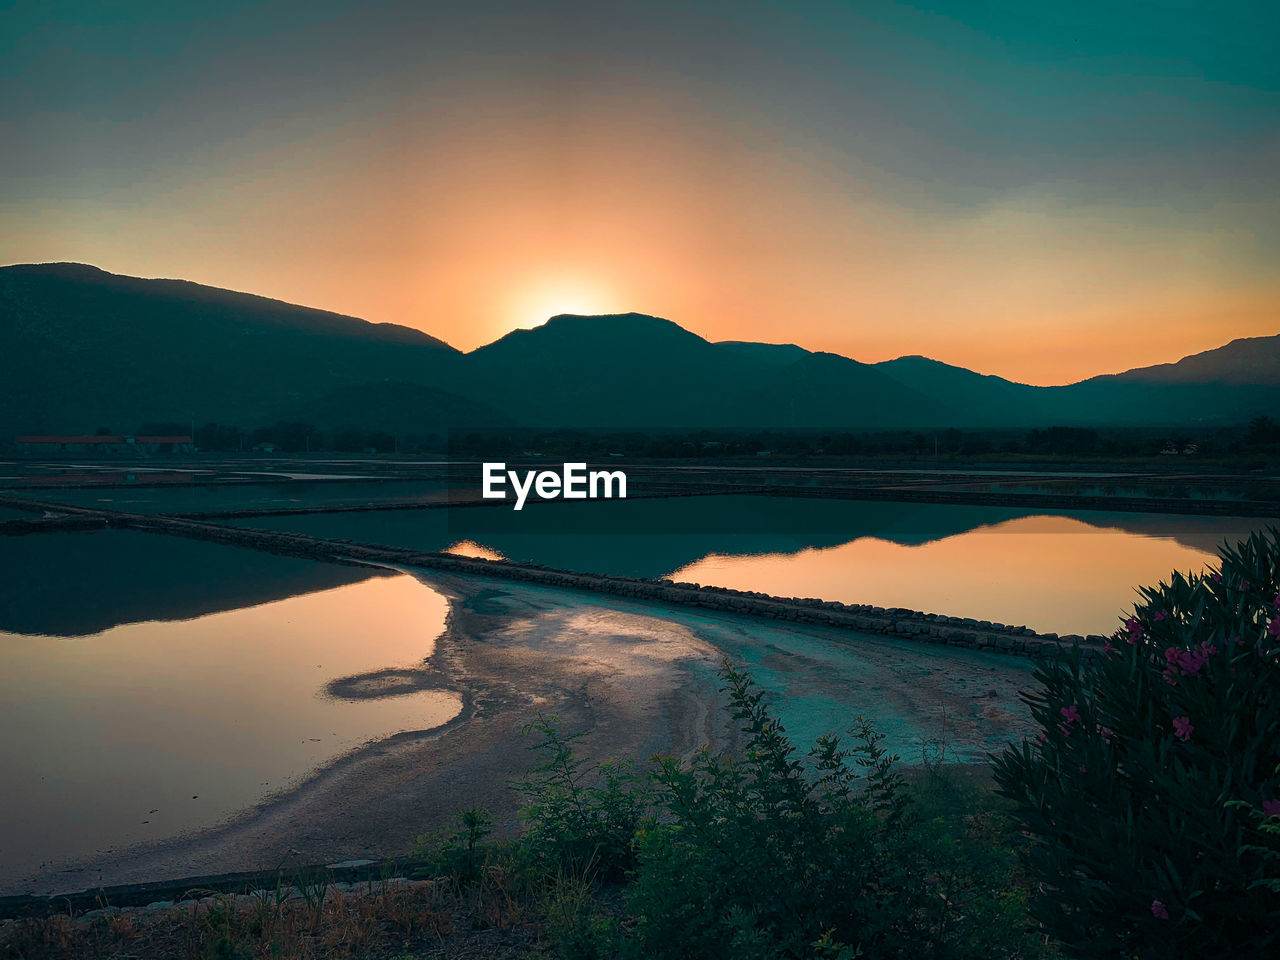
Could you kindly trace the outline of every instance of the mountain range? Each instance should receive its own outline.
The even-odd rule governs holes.
[[[467,354],[413,328],[364,320],[184,281],[139,279],[71,262],[0,267],[0,437],[17,433],[83,433],[103,425],[127,431],[146,421],[219,422],[251,427],[289,418],[325,428],[354,427],[423,434],[454,428],[549,426],[593,428],[915,428],[1222,424],[1280,412],[1280,336],[1243,339],[1178,361],[1055,387],[1030,386],[913,355],[872,364],[795,345],[706,340],[668,320],[635,313],[595,317],[563,315],[531,330],[517,330]]]

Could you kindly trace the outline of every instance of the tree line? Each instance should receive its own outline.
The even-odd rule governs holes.
[[[210,421],[195,428],[193,439],[198,450],[209,452],[251,452],[267,448],[283,453],[352,452],[375,454],[449,454],[468,457],[525,453],[557,457],[599,458],[612,455],[661,459],[880,457],[909,459],[1055,457],[1129,458],[1172,454],[1205,457],[1263,457],[1280,453],[1280,421],[1262,414],[1244,425],[1176,428],[1100,428],[1054,425],[1026,430],[997,428],[842,431],[822,430],[605,430],[526,428],[484,428],[399,434],[372,426],[321,427],[304,421],[282,421],[250,428]],[[136,435],[191,435],[192,424],[158,421],[141,424]],[[99,426],[98,434],[113,434],[117,431]]]

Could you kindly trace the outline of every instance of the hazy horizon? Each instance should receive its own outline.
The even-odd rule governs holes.
[[[872,362],[914,353],[1035,384],[1055,384],[1162,362],[1280,329],[1280,69],[1273,55],[1280,14],[1242,9],[945,3],[926,10],[902,3],[761,5],[521,3],[499,0],[466,5],[318,2],[305,5],[228,3],[215,8],[24,6],[11,10],[2,260],[87,262],[124,275],[176,277],[425,331],[466,351],[559,313],[604,314],[635,310],[672,319],[709,340],[791,342]]]
[[[427,327],[397,324],[406,328],[418,330],[441,341],[463,353],[470,353],[495,342],[515,331],[535,329],[560,316],[579,316],[607,318],[628,315],[648,316],[669,321],[713,343],[734,342],[752,342],[783,346],[796,346],[811,352],[823,352],[819,349],[795,340],[772,340],[750,341],[740,337],[728,337],[713,339],[673,317],[664,317],[641,310],[630,309],[603,314],[586,314],[562,313],[551,315],[533,323],[506,331],[493,339],[468,348],[462,348]],[[998,371],[978,368],[975,372],[997,376],[1012,382],[1041,386],[1069,385],[1080,380],[1049,383],[1035,383],[1015,371]],[[962,366],[946,359],[917,350],[873,359],[852,355],[850,359],[870,364],[907,357],[920,356],[957,366]],[[90,267],[117,276],[132,276],[111,271],[94,264],[84,264],[73,261],[54,260],[37,263],[14,263],[0,264],[0,269],[23,266],[61,264],[70,264]],[[1174,363],[1188,356],[1224,346],[1230,341],[1208,344],[1190,354],[1182,354],[1152,361],[1153,364]],[[1124,373],[1135,368],[1130,366],[1116,369],[1101,369],[1078,379]],[[299,307],[332,313],[338,312],[319,304],[283,301]],[[189,277],[132,277],[147,280],[177,280],[211,286]],[[265,294],[248,290],[229,291],[278,300]],[[343,314],[357,320],[370,320],[358,314]],[[1280,335],[1276,333],[1255,335],[1260,336]],[[397,321],[368,321],[378,323]]]

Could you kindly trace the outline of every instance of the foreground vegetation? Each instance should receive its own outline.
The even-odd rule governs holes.
[[[1042,731],[1036,739],[1007,749],[987,773],[935,763],[907,771],[888,755],[871,723],[857,719],[846,740],[825,736],[805,754],[798,750],[747,675],[727,662],[721,675],[743,738],[738,750],[588,767],[575,754],[577,738],[543,716],[528,728],[538,763],[513,786],[525,797],[524,830],[516,839],[493,839],[485,810],[462,811],[455,830],[419,841],[414,880],[331,891],[324,877],[298,877],[292,895],[283,884],[245,897],[211,897],[157,914],[100,915],[88,924],[57,918],[11,924],[0,933],[0,954],[10,957],[379,958],[478,957],[620,958],[979,958],[1088,957],[1116,959],[1273,956],[1280,930],[1280,540],[1272,533],[1224,552],[1220,570],[1152,587],[1100,657],[1079,651],[1039,665],[1041,688],[1025,696]]]
[[[1079,650],[1040,665],[1037,675],[1044,688],[1027,699],[1042,731],[1038,740],[1007,750],[995,763],[995,776],[1036,838],[1028,863],[1041,885],[1032,906],[1035,917],[1077,956],[1262,957],[1280,952],[1280,705],[1280,548],[1274,535],[1258,535],[1223,554],[1219,570],[1142,590],[1143,598],[1099,658],[1083,659]]]
[[[133,956],[243,960],[262,957],[325,958],[541,957],[568,960],[644,957],[901,957],[1010,958],[1054,955],[1026,918],[1030,883],[1018,860],[1026,842],[985,774],[936,763],[902,774],[869,723],[859,720],[848,749],[835,737],[823,738],[807,756],[800,755],[745,674],[726,663],[723,676],[746,742],[741,750],[719,757],[705,750],[686,762],[663,756],[641,771],[632,761],[588,767],[574,753],[579,735],[565,735],[552,717],[540,717],[527,731],[540,762],[513,786],[525,796],[524,831],[516,839],[492,839],[490,814],[476,809],[460,812],[455,829],[418,841],[413,881],[386,878],[334,889],[322,874],[276,875],[275,885],[246,895],[211,895],[161,911],[100,912],[86,924],[64,916],[19,922],[0,934],[0,955],[12,958]]]

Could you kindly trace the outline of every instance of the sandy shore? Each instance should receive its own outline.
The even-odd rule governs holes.
[[[0,894],[69,892],[87,887],[402,854],[417,835],[444,827],[456,811],[474,804],[494,811],[500,830],[515,830],[520,800],[507,784],[535,760],[521,731],[540,712],[557,715],[566,731],[590,731],[579,752],[588,759],[687,752],[704,745],[721,746],[734,736],[725,716],[716,668],[724,655],[748,664],[798,742],[807,745],[818,733],[845,729],[858,713],[873,718],[906,762],[918,762],[923,744],[943,742],[952,758],[969,762],[1030,730],[1016,691],[1030,683],[1031,663],[1019,658],[728,616],[535,586],[413,571],[414,575],[449,597],[452,606],[445,632],[415,684],[459,691],[464,702],[460,716],[444,728],[401,735],[366,745],[322,768],[298,786],[206,831],[52,867],[32,876],[0,880]],[[382,696],[404,691],[399,679],[373,674],[340,682],[344,695]]]

